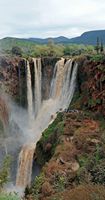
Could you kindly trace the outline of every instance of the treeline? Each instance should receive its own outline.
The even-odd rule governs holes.
[[[21,56],[30,56],[32,57],[37,56],[35,57],[44,56],[51,56],[49,57],[53,56],[56,57],[56,56],[60,57],[61,56],[74,56],[83,54],[88,53],[89,53],[89,54],[94,52],[94,48],[92,46],[78,45],[64,45],[58,44],[60,45],[54,44],[49,44],[47,45],[36,45],[32,48],[27,48],[27,50],[26,50],[23,48],[17,47],[19,46],[12,47],[12,49],[7,53],[10,53]]]
[[[12,54],[26,57],[29,56],[33,57],[36,56],[36,57],[43,56],[73,56],[88,53],[90,54],[94,52],[95,51],[93,46],[89,45],[83,45],[69,44],[63,45],[65,44],[54,44],[54,42],[53,41],[49,41],[48,44],[42,45],[36,44],[33,42],[28,42],[23,40],[19,41],[15,39],[5,39],[7,40],[3,40],[0,44],[2,51],[3,52],[7,54]]]

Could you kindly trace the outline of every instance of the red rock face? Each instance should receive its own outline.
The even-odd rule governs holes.
[[[9,58],[4,57],[0,58],[0,75],[1,79],[0,80],[0,84],[3,88],[5,92],[6,92],[12,96],[16,96],[14,95],[18,94],[18,71],[17,73],[18,69],[18,65],[20,60],[20,58]]]
[[[85,62],[84,63],[79,69],[79,76],[81,80],[80,88],[81,92],[81,105],[85,106],[85,108],[89,109],[98,113],[100,113],[101,112],[104,116],[105,114],[105,63],[100,62],[96,62],[89,61]],[[82,80],[81,78],[82,75]]]
[[[3,57],[0,57],[0,85],[4,92],[5,92],[11,96],[21,105],[27,107],[27,92],[26,73],[26,60],[19,57],[1,56]],[[50,89],[52,77],[53,77],[53,73],[54,67],[59,58],[43,58],[41,59],[42,65],[42,99],[46,99],[49,98]],[[34,90],[34,64],[32,60],[32,59],[29,60],[30,64],[31,74],[32,84],[33,92]]]
[[[25,60],[19,57],[10,57],[6,56],[4,57],[0,57],[0,86],[1,90],[7,94],[8,94],[18,103],[24,106],[25,105],[27,104],[26,99],[26,91],[27,93],[26,87],[26,83],[25,66]],[[23,95],[24,93],[24,96],[21,96],[21,103],[20,100],[20,95]],[[21,74],[19,75],[19,72]],[[18,77],[20,76],[21,76],[22,77]],[[20,72],[19,71],[20,69]]]

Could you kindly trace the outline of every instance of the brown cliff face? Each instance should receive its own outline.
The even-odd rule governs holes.
[[[18,94],[18,90],[19,86],[18,88],[19,83],[18,78],[18,67],[20,60],[20,58],[16,57],[13,58],[9,57],[0,57],[0,83],[1,89],[2,87],[4,91],[12,96],[16,96]]]
[[[79,98],[78,98],[76,103],[79,104],[79,107],[96,112],[97,114],[101,113],[101,114],[105,115],[105,61],[99,62],[94,62],[86,58],[85,59],[81,61],[83,62],[79,61],[78,79],[78,80]]]
[[[8,56],[4,56],[0,57],[0,85],[3,90],[4,91],[8,94],[14,98],[14,100],[22,106],[28,107],[27,106],[27,93],[26,72],[26,60],[19,57],[12,57],[12,58]],[[50,91],[51,82],[53,75],[54,67],[59,58],[51,58],[47,57],[45,58],[41,58],[42,68],[42,99],[48,99]],[[32,86],[34,92],[34,64],[32,59],[30,58],[29,60],[31,72]]]

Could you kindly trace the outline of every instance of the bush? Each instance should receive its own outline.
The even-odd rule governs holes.
[[[16,46],[14,47],[12,47],[12,54],[19,56],[22,56],[22,51],[20,47]]]
[[[9,194],[5,194],[1,193],[0,196],[0,200],[20,200],[20,199],[17,195],[13,194],[15,195]]]
[[[0,190],[3,186],[3,185],[9,181],[10,165],[11,163],[11,157],[8,155],[7,155],[4,160],[3,163],[3,165],[0,171]]]
[[[89,60],[96,62],[101,62],[105,61],[105,55],[100,54],[96,55],[96,54],[90,57],[92,58]]]
[[[31,194],[34,198],[35,200],[39,200],[39,197],[41,193],[41,189],[43,184],[45,180],[45,176],[44,173],[41,173],[40,175],[36,177],[33,183],[31,188],[29,189],[28,187],[26,192],[25,190],[25,194],[27,198],[27,195]]]
[[[105,185],[105,161],[104,157],[105,157],[104,149],[101,148],[104,148],[97,145],[96,147],[96,151],[95,151],[94,155],[93,155],[89,158],[85,157],[87,156],[81,158],[80,156],[79,161],[81,165],[80,171],[79,169],[77,176],[77,177],[79,185],[81,183],[88,183],[92,182],[94,184],[100,184]]]
[[[65,176],[58,174],[56,174],[55,183],[54,184],[55,190],[59,192],[64,191],[67,181]]]
[[[42,133],[42,137],[41,138],[37,143],[36,147],[37,163],[42,166],[46,163],[44,162],[48,162],[48,161],[52,156],[54,154],[55,148],[59,141],[58,140],[59,137],[62,133],[63,135],[63,129],[64,125],[63,120],[63,114],[61,113],[60,112],[57,116],[57,117],[52,124],[50,124],[48,128]]]

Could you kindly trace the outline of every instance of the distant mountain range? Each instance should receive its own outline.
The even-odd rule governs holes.
[[[65,44],[69,43],[82,44],[95,45],[97,40],[97,37],[99,37],[99,39],[103,41],[104,44],[105,42],[105,30],[96,30],[98,31],[94,31],[84,32],[81,36],[72,38],[70,39],[62,36],[54,38],[49,38],[44,39],[36,38],[30,38],[28,39],[37,43],[44,44],[49,43],[47,42],[51,39],[55,42],[53,43],[63,43],[63,44],[67,43]]]
[[[81,36],[72,38],[70,39],[63,36],[52,38],[44,38],[46,39],[38,38],[26,38],[28,39],[20,38],[22,39],[17,38],[13,38],[9,37],[2,39],[2,41],[11,40],[25,41],[29,42],[27,41],[33,42],[39,44],[46,44],[50,41],[48,40],[52,40],[55,42],[53,43],[62,44],[71,44],[69,43],[78,44],[93,45],[97,44],[96,43],[97,39],[98,36],[99,38],[99,39],[103,41],[104,45],[105,43],[105,30],[95,30],[97,31],[92,31],[84,32]]]

